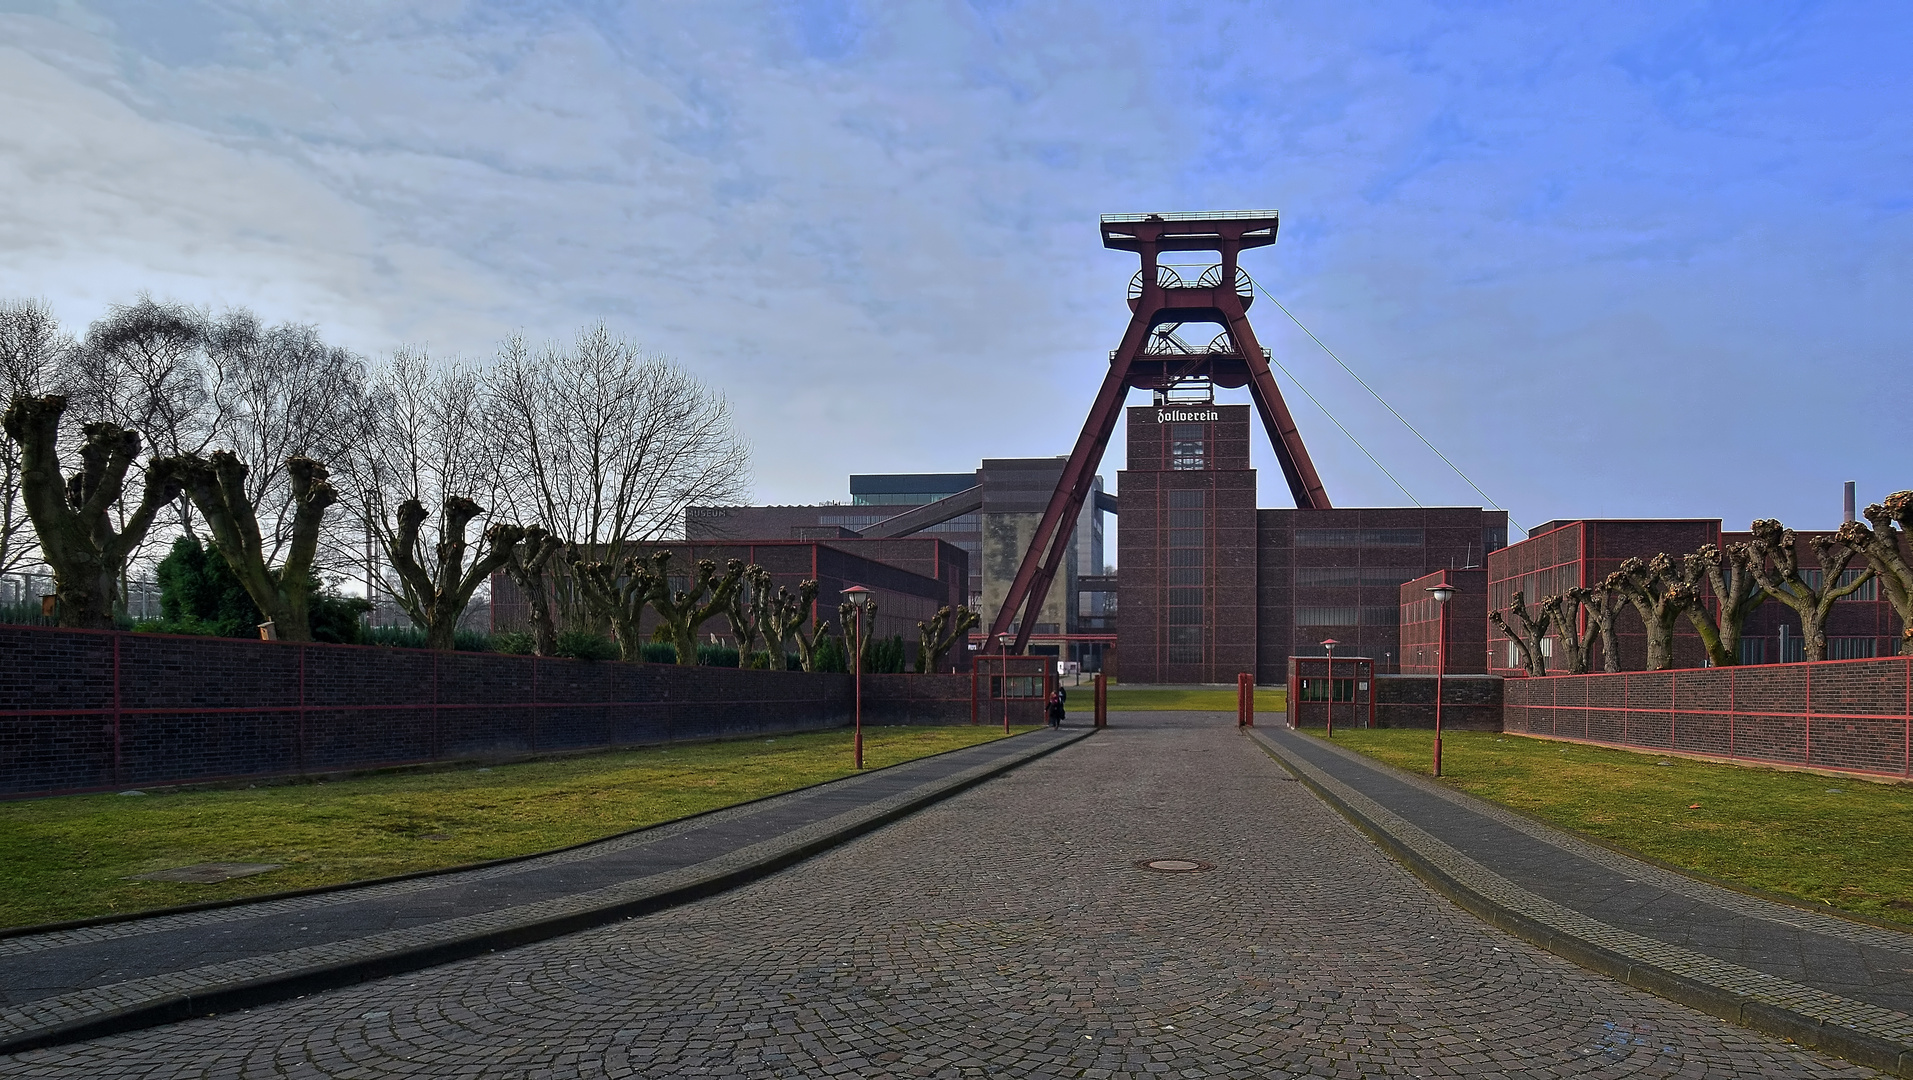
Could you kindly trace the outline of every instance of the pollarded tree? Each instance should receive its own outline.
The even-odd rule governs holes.
[[[1875,574],[1871,569],[1846,582],[1840,581],[1857,552],[1837,537],[1816,536],[1811,541],[1821,565],[1817,583],[1800,569],[1796,534],[1771,518],[1752,522],[1754,558],[1751,573],[1765,593],[1794,609],[1801,621],[1804,659],[1811,661],[1825,660],[1827,647],[1826,620],[1833,603],[1863,587]]]
[[[548,657],[557,655],[557,632],[551,606],[551,570],[553,561],[563,551],[564,545],[540,525],[526,527],[520,541],[511,548],[503,568],[525,599],[534,642],[534,655]]]
[[[1593,589],[1575,587],[1564,594],[1567,603],[1575,604],[1587,616],[1588,632],[1597,633],[1602,649],[1603,671],[1611,673],[1619,671],[1619,647],[1614,625],[1614,619],[1623,601],[1612,591],[1604,587]],[[1588,665],[1588,649],[1592,642],[1584,635],[1579,640],[1582,656],[1583,671]]]
[[[661,549],[652,556],[651,564],[656,577],[651,590],[651,606],[661,619],[656,632],[658,640],[671,642],[677,650],[677,662],[681,665],[694,665],[698,662],[696,650],[698,632],[704,623],[728,610],[735,592],[741,585],[745,566],[739,559],[729,559],[721,576],[713,560],[699,560],[687,589],[675,590],[671,584],[667,567],[673,553],[668,549]]]
[[[809,671],[810,646],[814,645],[815,633],[806,645],[802,633],[802,627],[810,617],[819,587],[815,580],[807,580],[800,583],[797,594],[791,594],[782,586],[778,587],[770,605],[768,620],[760,623],[760,631],[765,638],[773,670],[783,670],[787,648],[795,639],[800,647],[799,661],[804,670]]]
[[[338,500],[324,464],[298,455],[285,461],[291,510],[283,558],[275,569],[271,564],[275,543],[262,529],[248,489],[248,465],[231,452],[220,450],[204,458],[187,454],[171,460],[185,481],[185,490],[204,520],[215,545],[258,608],[272,622],[277,638],[290,641],[312,641],[310,609],[317,582],[314,565],[326,510]]]
[[[917,665],[918,673],[930,673],[939,670],[945,655],[980,622],[980,615],[964,606],[954,608],[940,607],[930,621],[917,623],[920,632]]]
[[[1637,558],[1628,559],[1602,583],[1605,588],[1620,595],[1634,607],[1646,630],[1647,645],[1646,670],[1665,670],[1672,666],[1675,628],[1676,621],[1699,600],[1698,591],[1684,580],[1672,556],[1662,553],[1645,562]]]
[[[398,507],[398,529],[388,553],[401,585],[396,598],[404,610],[426,634],[426,648],[452,650],[458,623],[474,592],[509,560],[513,548],[525,534],[520,526],[495,523],[483,530],[480,548],[466,565],[468,528],[484,510],[472,499],[455,496],[447,498],[442,505],[438,540],[426,555],[420,551],[420,530],[428,515],[417,499],[407,499]]]
[[[59,626],[100,629],[112,627],[115,603],[128,560],[145,538],[159,510],[180,496],[182,477],[166,458],[147,463],[140,503],[122,516],[119,511],[127,473],[137,460],[141,446],[140,434],[103,421],[84,425],[79,471],[66,477],[59,459],[60,422],[68,401],[60,395],[37,396],[15,396],[0,425],[20,450],[21,499],[37,535],[41,557],[54,571]]]
[[[1519,626],[1512,625],[1500,610],[1490,611],[1489,620],[1517,645],[1523,667],[1531,676],[1546,676],[1546,661],[1542,643],[1548,632],[1550,620],[1546,611],[1532,612],[1527,608],[1523,591],[1515,591],[1508,612]]]
[[[1572,675],[1586,674],[1588,670],[1588,654],[1596,629],[1591,620],[1585,628],[1580,626],[1579,613],[1581,605],[1579,600],[1568,594],[1544,596],[1538,609],[1551,628],[1555,639],[1560,643],[1565,673]]]
[[[807,632],[799,621],[792,629],[791,641],[797,651],[800,668],[807,673],[816,671],[818,661],[823,654],[819,647],[831,640],[831,622],[828,618],[814,621]],[[813,601],[815,596],[814,582],[806,582],[806,586],[812,586],[810,597]],[[807,602],[803,607],[807,614],[811,605]]]
[[[614,561],[592,559],[578,547],[572,546],[564,552],[571,569],[571,577],[592,613],[609,624],[624,660],[637,661],[642,659],[641,621],[644,611],[661,595],[670,596],[666,573],[671,552],[659,550],[649,562],[632,553]],[[693,643],[691,663],[695,663],[695,649]],[[680,646],[680,663],[684,654]]]
[[[1913,530],[1913,491],[1900,491],[1889,495],[1880,503],[1868,505],[1863,513],[1871,527],[1856,521],[1845,523],[1837,535],[1839,540],[1865,557],[1884,589],[1903,626],[1900,655],[1913,655],[1913,567],[1908,564],[1906,539]]]
[[[1703,584],[1712,594],[1717,608],[1711,612],[1704,603],[1697,602],[1688,607],[1686,614],[1699,635],[1714,666],[1732,666],[1740,664],[1740,642],[1746,620],[1770,596],[1756,581],[1752,567],[1756,557],[1752,544],[1735,543],[1720,549],[1710,544],[1683,558],[1678,565],[1681,576],[1698,597]]]
[[[456,365],[434,365],[423,352],[403,348],[374,372],[352,414],[357,426],[344,459],[349,505],[363,522],[368,540],[365,577],[369,595],[389,594],[424,632],[431,647],[451,649],[459,619],[493,571],[503,567],[526,530],[494,519],[486,523],[484,506],[499,495],[484,432],[477,374]],[[474,524],[480,526],[480,547],[470,567],[464,565]],[[388,576],[375,568],[381,551],[393,572]],[[442,508],[435,524],[426,507]]]
[[[739,667],[757,667],[759,658],[755,645],[758,638],[764,636],[765,625],[773,616],[772,610],[776,599],[770,587],[770,572],[754,563],[746,568],[741,585],[732,595],[730,605],[726,613],[739,654]]]

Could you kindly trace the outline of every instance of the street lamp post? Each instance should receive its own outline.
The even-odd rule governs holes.
[[[1326,737],[1332,738],[1333,732],[1333,697],[1335,686],[1333,675],[1333,664],[1332,651],[1334,646],[1339,643],[1336,639],[1325,639],[1322,644],[1327,655],[1327,704]]]
[[[1003,729],[1006,736],[1010,731],[1009,691],[1010,691],[1008,658],[1015,639],[1015,633],[1007,632],[997,635],[1002,651],[1000,685],[1003,704]]]
[[[853,750],[854,767],[859,770],[864,768],[861,732],[861,661],[865,632],[864,616],[873,591],[860,585],[853,584],[841,591],[844,599],[852,605],[855,611],[855,639],[853,643],[854,719]]]
[[[1445,674],[1447,604],[1457,590],[1445,581],[1427,589],[1438,603],[1439,609],[1437,691],[1435,705],[1435,729],[1432,759],[1432,775],[1441,777],[1442,731],[1442,704]]]

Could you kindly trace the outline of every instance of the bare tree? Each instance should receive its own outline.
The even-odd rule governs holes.
[[[1546,661],[1542,643],[1548,632],[1550,620],[1546,611],[1530,612],[1526,605],[1523,591],[1515,591],[1508,611],[1518,625],[1512,625],[1500,610],[1490,611],[1489,620],[1517,645],[1523,667],[1531,676],[1546,676]]]
[[[494,458],[484,435],[479,375],[458,365],[434,365],[422,350],[399,349],[388,364],[373,372],[352,413],[357,423],[345,455],[349,497],[369,543],[365,555],[368,596],[389,595],[426,634],[428,648],[452,648],[457,625],[472,598],[507,561],[526,531],[520,526],[494,522],[482,526],[478,550],[471,552],[468,534],[474,521],[487,516],[479,497],[494,505],[498,495]],[[380,552],[394,571],[389,577],[376,568]],[[427,507],[441,508],[435,525]]]
[[[49,308],[43,302],[27,301],[0,301],[0,399],[8,401],[45,394],[74,354],[76,342],[61,331]],[[38,550],[22,491],[23,476],[20,445],[10,440],[0,444],[0,573],[12,572],[38,559]]]
[[[918,673],[931,673],[940,669],[944,656],[980,622],[980,615],[966,607],[950,608],[940,607],[930,621],[917,623],[920,632],[917,665]]]
[[[212,323],[206,311],[183,304],[156,301],[143,293],[132,305],[116,305],[89,326],[61,381],[76,416],[86,422],[103,421],[143,433],[159,456],[202,452],[211,433],[213,404],[206,382],[205,354]]]
[[[427,649],[453,649],[458,623],[474,592],[507,562],[524,531],[520,526],[494,523],[482,532],[481,546],[467,566],[467,531],[471,521],[481,515],[484,509],[471,499],[453,495],[443,500],[438,540],[426,555],[420,552],[420,531],[429,515],[417,499],[407,499],[398,506],[397,527],[387,552],[400,582],[397,600],[416,625],[425,631]]]
[[[591,559],[583,550],[574,545],[565,550],[572,578],[594,614],[609,623],[623,660],[634,661],[642,659],[641,619],[644,611],[662,595],[668,606],[672,600],[667,577],[671,551],[659,549],[648,561],[635,553],[627,555],[615,562]],[[693,640],[690,663],[695,663],[695,625],[689,630]],[[686,662],[680,649],[679,663]]]
[[[248,466],[231,452],[220,450],[205,458],[187,455],[168,460],[186,480],[186,490],[206,522],[215,545],[257,607],[273,624],[278,638],[291,641],[311,641],[310,603],[315,586],[314,563],[325,512],[338,498],[323,464],[297,455],[285,463],[293,509],[283,561],[273,568],[273,547],[261,527],[249,493]]]
[[[1759,586],[1752,569],[1757,558],[1752,545],[1736,543],[1720,548],[1710,544],[1681,559],[1678,565],[1682,579],[1699,597],[1701,588],[1706,587],[1715,599],[1716,611],[1711,611],[1698,600],[1687,608],[1686,614],[1699,635],[1714,666],[1732,666],[1740,664],[1740,643],[1746,619],[1770,596]]]
[[[699,560],[687,589],[673,589],[668,572],[670,549],[661,549],[651,557],[655,578],[652,588],[651,605],[660,617],[659,640],[668,640],[675,646],[679,665],[697,664],[697,635],[702,624],[730,609],[733,595],[742,585],[744,565],[739,559],[729,559],[722,575],[712,560]]]
[[[348,350],[325,344],[314,327],[292,323],[266,327],[248,309],[232,309],[206,326],[208,433],[204,445],[218,445],[252,466],[245,473],[243,495],[258,517],[263,556],[270,562],[282,558],[295,539],[302,507],[290,465],[295,460],[345,462],[352,439],[361,432],[354,413],[366,398],[364,360]]]
[[[616,564],[625,547],[675,535],[686,505],[736,502],[748,489],[748,451],[734,432],[727,402],[669,359],[642,356],[635,345],[598,324],[585,328],[570,345],[548,345],[533,353],[519,337],[506,340],[486,382],[492,437],[501,454],[500,475],[515,501],[512,509],[520,521],[538,523],[563,540],[587,549],[591,560]]]
[[[1838,540],[1864,556],[1881,583],[1903,626],[1900,655],[1913,655],[1913,567],[1908,564],[1906,538],[1913,529],[1913,491],[1900,491],[1887,496],[1882,502],[1868,505],[1862,514],[1872,526],[1855,521],[1844,524],[1838,534]]]
[[[814,621],[807,632],[800,623],[792,628],[791,640],[797,651],[800,668],[807,673],[816,671],[819,644],[830,639],[831,624],[829,618]],[[806,614],[810,609],[810,604],[805,603]],[[805,582],[810,586],[815,586],[813,582]],[[814,601],[814,588],[811,595]]]
[[[20,449],[22,498],[38,538],[42,558],[53,568],[60,626],[80,628],[110,628],[127,561],[145,536],[159,510],[180,494],[180,478],[171,465],[157,459],[144,470],[141,501],[129,514],[116,515],[127,474],[140,454],[140,434],[103,421],[86,424],[79,452],[81,470],[67,477],[60,462],[59,439],[67,399],[58,395],[14,397],[0,425]]]
[[[1800,569],[1796,534],[1771,518],[1752,522],[1754,556],[1750,572],[1765,593],[1794,609],[1801,619],[1804,658],[1809,661],[1825,660],[1827,647],[1825,621],[1833,603],[1861,588],[1874,575],[1871,569],[1842,584],[1841,579],[1857,552],[1837,537],[1814,537],[1811,541],[1821,565],[1817,583]]]
[[[1684,580],[1672,556],[1662,553],[1645,562],[1637,558],[1629,558],[1603,582],[1604,587],[1620,595],[1634,607],[1646,630],[1647,646],[1645,670],[1665,670],[1672,666],[1675,623],[1699,599],[1697,591]]]
[[[1590,631],[1598,633],[1602,649],[1603,671],[1610,673],[1619,672],[1619,648],[1614,626],[1614,619],[1623,601],[1612,591],[1604,587],[1593,589],[1578,587],[1569,590],[1565,595],[1568,601],[1577,605],[1586,616]],[[1588,663],[1586,652],[1590,642],[1584,636],[1580,642],[1583,653],[1583,665]]]
[[[741,585],[733,594],[729,608],[726,613],[740,656],[739,667],[758,668],[760,658],[755,646],[757,639],[764,636],[775,618],[776,595],[771,591],[769,570],[754,564],[745,568]],[[769,667],[776,658],[765,652],[762,666]]]
[[[818,583],[812,579],[800,583],[797,594],[792,594],[780,585],[771,603],[768,621],[760,622],[760,630],[765,638],[773,670],[784,670],[787,647],[795,640],[799,649],[800,666],[808,672],[810,649],[815,640],[815,634],[805,643],[802,634],[802,626],[810,617],[818,590]]]
[[[511,549],[503,568],[525,599],[534,641],[534,656],[555,656],[557,648],[557,632],[551,606],[551,571],[554,559],[563,551],[563,544],[540,525],[526,527],[521,541]]]
[[[1581,627],[1579,616],[1581,602],[1572,595],[1572,589],[1569,594],[1551,595],[1543,598],[1539,610],[1552,629],[1555,640],[1560,642],[1565,673],[1573,675],[1586,674],[1589,666],[1588,657],[1596,627],[1591,621],[1585,628]]]

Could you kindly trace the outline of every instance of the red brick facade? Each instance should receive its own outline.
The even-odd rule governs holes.
[[[1505,731],[1767,764],[1777,764],[1909,778],[1909,740],[1913,737],[1913,657],[1513,679],[1505,685]]]
[[[1405,583],[1400,589],[1399,602],[1401,611],[1399,673],[1403,675],[1482,674],[1487,671],[1489,645],[1485,637],[1487,608],[1487,570],[1473,568],[1456,570],[1438,570]],[[1429,589],[1444,583],[1455,590],[1446,607],[1446,666],[1441,668],[1438,655],[1443,629],[1444,605],[1434,599]]]
[[[438,761],[491,758],[839,727],[852,718],[852,676],[342,646],[0,625],[0,798],[227,779],[315,774]],[[865,676],[864,717],[868,723],[968,722],[972,678],[965,676]],[[1041,699],[1010,700],[1013,723],[1040,723]],[[997,723],[1005,703],[989,705]]]

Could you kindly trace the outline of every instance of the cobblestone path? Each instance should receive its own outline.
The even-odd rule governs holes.
[[[1285,774],[1222,715],[1119,714],[1108,731],[772,878],[707,901],[559,940],[275,1006],[0,1059],[0,1076],[173,1077],[770,1077],[1651,1076],[1718,1077],[1875,1075],[1610,982],[1489,928],[1429,892]],[[1136,861],[1180,857],[1214,866],[1191,874],[1145,872]]]

